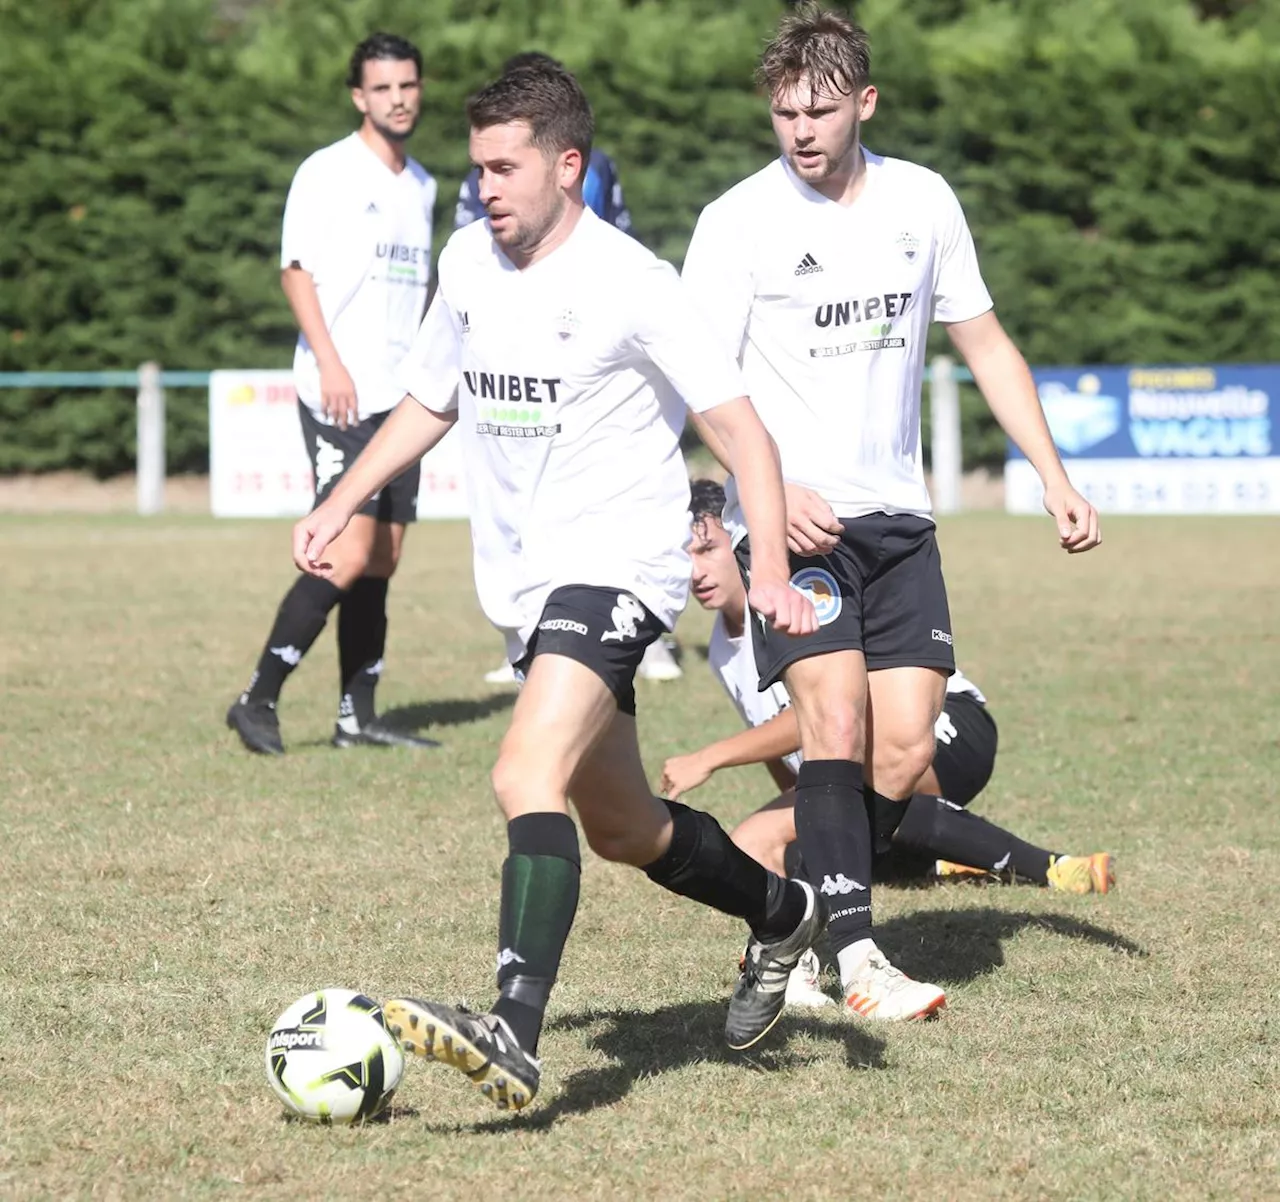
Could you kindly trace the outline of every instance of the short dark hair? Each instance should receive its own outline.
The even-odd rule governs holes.
[[[561,71],[567,70],[560,61],[543,52],[537,51],[525,51],[511,56],[504,63],[502,69],[503,74],[527,68],[549,68]]]
[[[714,518],[717,522],[721,522],[726,499],[724,488],[717,482],[709,478],[701,478],[691,481],[689,510],[695,527],[702,525],[709,519]]]
[[[537,63],[508,71],[468,99],[466,109],[471,128],[481,130],[497,125],[520,121],[529,124],[532,142],[544,155],[555,156],[569,149],[577,149],[582,156],[584,170],[590,155],[594,132],[594,121],[589,102],[574,76],[562,66]]]
[[[824,8],[812,0],[807,0],[780,21],[777,32],[764,50],[756,79],[773,97],[781,89],[796,86],[802,77],[808,79],[816,93],[849,95],[858,93],[868,85],[870,76],[870,48],[867,32],[842,13]]]
[[[349,61],[346,83],[349,88],[360,88],[363,83],[363,70],[366,62],[378,60],[401,61],[412,61],[420,79],[423,65],[422,54],[414,44],[399,36],[383,32],[375,32],[356,46]]]

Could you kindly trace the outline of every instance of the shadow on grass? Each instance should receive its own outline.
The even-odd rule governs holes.
[[[426,728],[463,725],[482,720],[495,713],[509,710],[515,704],[516,692],[512,690],[477,698],[440,700],[395,707],[382,712],[381,717],[393,729],[417,732]]]
[[[731,1052],[724,1044],[725,1000],[672,1005],[648,1012],[586,1011],[557,1018],[549,1026],[557,1031],[576,1031],[604,1024],[603,1028],[587,1035],[587,1043],[614,1062],[606,1066],[574,1073],[542,1104],[536,1104],[527,1114],[481,1122],[468,1129],[478,1134],[549,1130],[559,1119],[613,1105],[625,1098],[637,1080],[704,1063],[729,1063],[744,1072],[770,1072],[801,1066],[812,1056],[785,1047],[787,1036],[800,1032],[843,1045],[847,1066],[853,1069],[883,1069],[885,1041],[861,1028],[836,1021],[822,1021],[802,1011],[788,1010],[762,1047],[746,1053]]]
[[[928,910],[886,920],[876,926],[876,941],[893,963],[910,977],[942,983],[964,983],[990,973],[1004,964],[1003,942],[1027,928],[1037,928],[1067,939],[1084,940],[1126,955],[1146,957],[1147,950],[1116,932],[1066,915],[1011,911],[986,908],[964,911]]]

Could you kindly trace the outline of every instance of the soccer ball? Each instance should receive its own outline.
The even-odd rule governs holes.
[[[378,1114],[387,1105],[400,1081],[404,1067],[403,1052],[386,1028],[381,1005],[367,996],[348,989],[323,989],[303,996],[279,1016],[268,1039],[265,1054],[267,1077],[274,1091],[290,1111],[306,1120],[324,1123],[359,1123]]]

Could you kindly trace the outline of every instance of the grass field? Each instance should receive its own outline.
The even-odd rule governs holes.
[[[1054,849],[1116,853],[1121,887],[1108,897],[1065,897],[1023,887],[883,889],[876,896],[880,943],[906,970],[946,984],[951,1004],[940,1022],[888,1029],[839,1018],[787,1017],[757,1056],[724,1051],[720,1031],[740,938],[737,926],[587,855],[582,905],[544,1041],[543,1093],[524,1116],[503,1118],[448,1070],[410,1063],[390,1121],[359,1129],[319,1129],[285,1121],[263,1078],[262,1049],[271,1019],[300,993],[326,984],[490,1002],[503,831],[486,779],[512,697],[479,681],[501,654],[471,591],[466,530],[454,524],[415,528],[392,598],[391,649],[380,703],[399,721],[427,725],[446,746],[430,754],[329,749],[338,673],[329,631],[293,678],[281,706],[289,755],[273,762],[247,756],[221,724],[223,709],[245,681],[289,573],[286,524],[75,518],[0,520],[3,839],[0,845],[0,1196],[18,1198],[794,1197],[799,1198],[1280,1198],[1280,797],[1280,523],[1264,520],[1109,520],[1102,550],[1074,561],[1057,552],[1048,522],[983,514],[942,523],[960,663],[988,693],[1002,730],[997,775],[975,809]],[[673,685],[640,684],[640,727],[648,765],[735,725],[699,655],[710,624],[696,609],[681,621],[688,673]],[[692,797],[728,821],[770,795],[762,769],[724,773]]]

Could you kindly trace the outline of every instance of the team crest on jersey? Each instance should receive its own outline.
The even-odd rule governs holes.
[[[572,309],[566,307],[556,317],[556,331],[561,340],[567,340],[577,333],[581,324],[579,319]]]
[[[903,257],[909,262],[915,262],[919,249],[919,239],[907,231],[903,231],[897,236],[895,243]]]
[[[818,567],[806,567],[795,573],[790,582],[792,587],[808,595],[813,604],[820,625],[824,626],[835,620],[842,610],[842,599],[837,581],[828,570]]]

